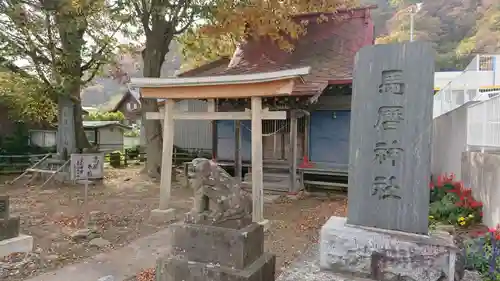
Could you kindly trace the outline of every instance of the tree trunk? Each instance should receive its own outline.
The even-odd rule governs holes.
[[[71,153],[80,152],[86,148],[90,148],[90,145],[86,137],[83,126],[81,101],[80,96],[82,72],[81,66],[82,62],[81,52],[84,44],[83,35],[87,27],[86,19],[78,16],[78,13],[74,13],[69,10],[62,10],[65,12],[56,13],[56,21],[61,41],[61,55],[59,59],[55,61],[55,68],[58,69],[56,80],[59,84],[57,88],[59,96],[59,126],[58,133],[59,139],[58,146],[62,144],[62,147],[58,147],[58,151],[63,158],[67,159]]]
[[[146,140],[146,153],[147,157],[146,166],[146,171],[150,177],[156,178],[160,179],[161,173],[162,143],[162,129],[160,120],[144,120],[144,125]],[[171,38],[169,40],[165,40],[163,33],[146,36],[146,48],[142,51],[142,56],[144,64],[143,73],[143,77],[160,77],[162,65],[168,52],[168,48]],[[157,112],[159,111],[157,99],[147,99],[141,98],[141,108],[143,116],[148,112]]]

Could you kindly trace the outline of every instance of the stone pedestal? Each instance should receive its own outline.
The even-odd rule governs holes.
[[[354,226],[346,224],[346,218],[338,217],[331,217],[321,229],[320,246],[320,269],[362,278],[368,278],[378,280],[402,280],[421,281],[454,280],[455,274],[455,264],[457,249],[454,244],[452,236],[448,234],[443,234],[428,236],[366,227]]]
[[[0,218],[0,241],[12,238],[19,236],[20,223],[20,219],[19,216],[11,216],[7,218]]]
[[[166,241],[169,246],[168,253],[157,261],[157,281],[180,281],[184,280],[199,281],[273,281],[275,277],[275,256],[264,252],[264,233],[261,224],[253,223],[241,229],[234,229],[198,224],[187,224],[177,223],[169,226],[170,231]]]
[[[14,216],[10,215],[9,208],[9,197],[2,195],[0,198],[0,258],[11,254],[15,252],[31,252],[33,249],[33,238],[30,236],[20,235],[20,220],[19,216]]]

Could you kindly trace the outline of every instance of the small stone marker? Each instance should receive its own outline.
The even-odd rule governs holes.
[[[353,88],[350,140],[350,159],[348,205],[348,224],[428,235],[428,215],[431,145],[434,67],[434,52],[428,42],[414,42],[401,44],[379,45],[364,48],[356,55]]]
[[[195,200],[193,209],[186,215],[184,223],[172,224],[169,228],[168,240],[167,244],[169,248],[165,257],[158,259],[156,272],[158,281],[177,281],[186,280],[209,281],[275,281],[275,256],[264,252],[264,233],[263,226],[257,223],[252,223],[252,202],[249,195],[243,192],[238,183],[221,168],[209,159],[193,159]],[[216,205],[209,209],[211,203]]]
[[[13,238],[19,236],[20,222],[20,218],[17,216],[10,216],[9,211],[9,196],[2,195],[4,196],[0,196],[0,241]]]
[[[0,219],[8,219],[9,217],[9,197],[7,196],[0,196]]]

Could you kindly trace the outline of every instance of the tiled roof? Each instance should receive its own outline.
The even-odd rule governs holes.
[[[355,55],[362,46],[373,44],[373,23],[370,17],[370,11],[374,6],[340,11],[327,21],[318,23],[317,18],[325,13],[309,13],[295,16],[296,21],[308,20],[307,33],[294,43],[295,49],[289,53],[282,50],[268,39],[264,38],[245,42],[235,52],[228,66],[221,69],[220,65],[212,68],[203,66],[207,69],[189,73],[184,73],[183,77],[244,74],[273,71],[310,66],[312,72],[304,78],[305,84],[296,84],[293,94],[302,95],[313,95],[319,93],[330,83],[336,80],[351,80]]]
[[[183,72],[176,76],[181,77],[187,77],[206,76],[210,76],[221,72],[226,69],[230,61],[230,57],[222,57],[212,62],[208,63],[196,68]]]

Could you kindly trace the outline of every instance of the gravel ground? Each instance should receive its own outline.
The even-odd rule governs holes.
[[[4,281],[15,281],[24,279],[77,262],[100,253],[121,247],[140,237],[149,235],[167,226],[163,224],[152,224],[148,222],[149,211],[158,206],[159,184],[148,179],[139,173],[142,167],[137,166],[124,169],[110,169],[106,171],[106,177],[104,182],[89,188],[88,208],[92,215],[92,221],[99,230],[99,240],[75,240],[71,238],[72,234],[83,226],[83,202],[84,191],[82,186],[64,186],[60,185],[46,186],[42,190],[34,186],[24,186],[21,182],[12,186],[0,185],[0,193],[5,193],[11,196],[11,212],[21,215],[21,232],[33,236],[35,240],[35,252],[26,254],[16,254],[0,259],[0,279]],[[319,197],[302,194],[293,198],[281,197],[276,203],[267,203],[265,207],[265,217],[270,220],[270,228],[266,236],[265,247],[267,251],[277,255],[276,269],[278,273],[306,249],[312,243],[317,241],[319,229],[326,219],[333,215],[341,216],[345,215],[347,198],[342,195],[332,198],[323,196]],[[178,177],[179,182],[173,183],[173,207],[185,212],[191,208],[192,191],[181,187],[182,178]],[[136,279],[141,281],[154,280],[154,269],[146,269],[139,273]],[[9,178],[1,178],[1,183]]]

